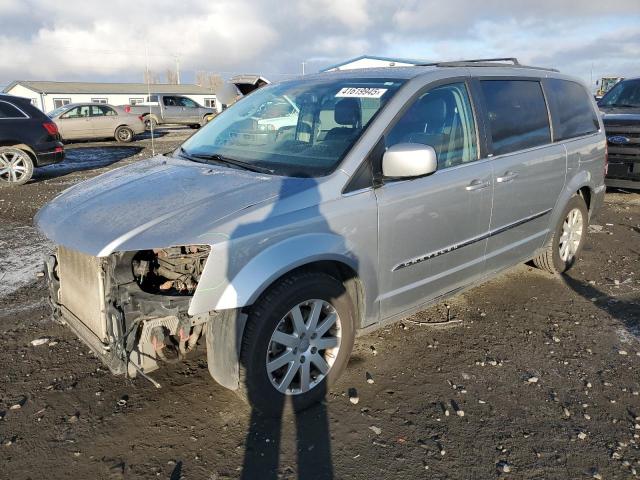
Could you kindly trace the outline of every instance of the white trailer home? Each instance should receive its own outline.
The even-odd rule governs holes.
[[[6,93],[31,99],[32,104],[44,112],[48,112],[58,107],[69,103],[92,102],[108,103],[114,105],[120,105],[135,104],[144,102],[149,93],[173,94],[188,97],[203,106],[221,111],[221,105],[212,89],[192,84],[153,84],[149,85],[142,83],[112,83],[78,82],[34,81],[20,81],[13,82],[2,91]]]

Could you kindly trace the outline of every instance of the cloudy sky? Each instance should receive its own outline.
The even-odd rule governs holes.
[[[517,56],[523,62],[557,68],[590,81],[592,69],[594,78],[607,74],[640,75],[640,0],[449,0],[278,0],[153,0],[66,0],[59,2],[48,0],[0,0],[0,85],[4,86],[16,79],[141,81],[147,58],[151,69],[164,80],[167,68],[174,68],[178,58],[183,81],[193,81],[196,71],[220,72],[226,78],[235,73],[259,72],[274,80],[301,73],[303,61],[308,72],[361,54],[441,60],[498,56]]]

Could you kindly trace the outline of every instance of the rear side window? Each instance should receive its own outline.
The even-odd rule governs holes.
[[[566,80],[554,79],[548,79],[545,84],[548,89],[549,98],[551,106],[555,140],[563,140],[593,133],[599,131],[599,123],[588,93],[580,84]]]
[[[103,105],[97,106],[95,105],[91,107],[91,115],[94,116],[113,116],[117,115],[115,111],[111,108],[106,106],[101,106]]]
[[[29,118],[16,107],[9,103],[4,101],[0,101],[0,119],[26,118]]]
[[[485,100],[494,155],[499,155],[550,143],[551,139],[551,134],[547,107],[540,82],[527,80],[482,80],[481,85]]]

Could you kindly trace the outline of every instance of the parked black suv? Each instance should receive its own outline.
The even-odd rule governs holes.
[[[31,104],[29,99],[7,95],[0,94],[0,184],[20,185],[26,183],[32,176],[34,167],[60,162],[64,159],[64,150],[56,124],[42,112]]]
[[[616,85],[597,103],[603,115],[603,120],[608,142],[609,160],[608,172],[605,183],[609,186],[634,189],[640,189],[640,78],[626,79]]]

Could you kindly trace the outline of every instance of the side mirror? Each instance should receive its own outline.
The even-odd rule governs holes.
[[[383,176],[395,178],[407,178],[423,176],[433,173],[437,170],[437,154],[432,146],[412,143],[401,143],[392,146],[384,153],[382,163]]]

